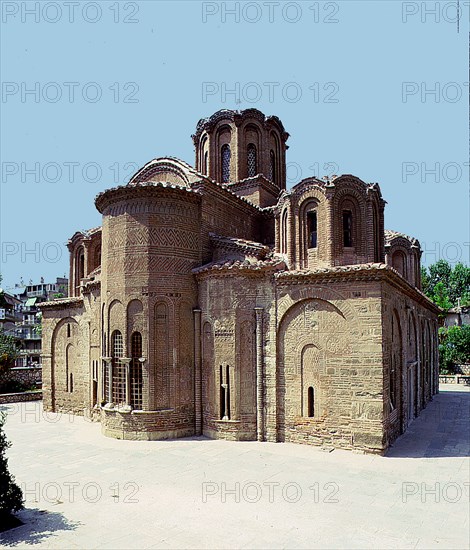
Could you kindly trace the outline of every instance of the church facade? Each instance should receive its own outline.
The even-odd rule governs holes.
[[[420,246],[418,240],[384,228],[384,203],[378,183],[368,184],[351,175],[304,179],[291,189],[286,190],[286,154],[288,134],[279,119],[252,109],[242,111],[222,110],[199,122],[194,134],[195,168],[173,157],[154,159],[141,168],[126,185],[109,189],[96,196],[95,206],[102,215],[102,227],[75,233],[68,243],[70,255],[69,297],[41,304],[43,319],[43,389],[45,410],[89,415],[101,422],[103,434],[120,439],[162,439],[200,435],[231,440],[289,441],[382,454],[438,392],[437,309],[420,290]]]

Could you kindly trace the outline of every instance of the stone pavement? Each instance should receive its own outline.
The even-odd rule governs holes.
[[[102,437],[99,425],[74,416],[43,413],[40,402],[3,406],[9,413],[5,432],[14,445],[8,450],[10,469],[26,492],[26,509],[18,515],[25,524],[0,535],[0,542],[4,547],[29,548],[372,548],[466,548],[470,547],[469,502],[470,387],[445,386],[385,457],[361,455],[345,451],[328,452],[302,445],[247,442],[216,441],[200,438],[156,442],[120,441]]]

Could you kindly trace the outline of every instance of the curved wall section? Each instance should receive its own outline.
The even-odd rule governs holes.
[[[194,387],[190,382],[194,377],[194,351],[192,310],[197,304],[197,288],[191,269],[200,263],[200,195],[188,189],[160,183],[149,183],[110,190],[97,197],[97,207],[103,213],[102,292],[111,307],[105,309],[104,324],[108,338],[105,349],[111,350],[104,376],[113,381],[113,393],[106,382],[102,418],[103,433],[113,437],[129,439],[159,439],[194,434]],[[123,349],[120,357],[113,358],[113,346],[108,337],[118,329],[123,335]],[[137,329],[142,336],[142,358],[133,357],[132,334]],[[135,400],[132,396],[137,386],[139,398],[139,411],[135,407]],[[115,394],[120,396],[120,403],[113,403]],[[138,373],[138,380],[133,380],[134,372]],[[142,369],[136,369],[137,362],[141,363]],[[117,393],[116,384],[121,388]]]

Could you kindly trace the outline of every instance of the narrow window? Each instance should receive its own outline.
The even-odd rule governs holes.
[[[203,172],[206,176],[208,173],[208,151],[205,151],[204,155],[204,159]]]
[[[391,410],[393,411],[396,407],[396,387],[395,380],[396,372],[395,365],[396,359],[395,361],[395,356],[393,355],[391,360],[390,379],[390,400]]]
[[[84,278],[84,255],[82,252],[79,257],[79,277],[80,279]]]
[[[70,338],[71,334],[71,330],[70,323],[68,323],[67,326],[67,337]]]
[[[269,179],[274,183],[276,183],[276,168],[275,155],[273,150],[271,150],[270,153],[270,160],[269,175]]]
[[[125,369],[120,360],[123,356],[123,341],[122,334],[118,331],[114,331],[112,335],[112,351],[113,393],[113,402],[116,404],[121,404],[125,402]]]
[[[281,252],[287,254],[288,250],[287,237],[288,214],[287,210],[284,210],[282,217],[281,230],[282,228],[282,237]]]
[[[73,367],[73,345],[68,344],[65,351],[65,368],[66,388],[66,392],[72,392],[73,390],[71,371]]]
[[[70,376],[69,390],[72,394],[73,390],[73,373],[70,373],[69,378]]]
[[[308,238],[308,248],[317,248],[317,215],[316,211],[312,211],[307,213]]]
[[[139,359],[142,357],[142,338],[140,332],[133,332],[131,339],[131,355],[132,359],[131,366],[131,405],[134,410],[142,410],[143,406],[142,391],[142,364]]]
[[[254,177],[257,173],[257,153],[256,148],[254,144],[250,144],[248,145],[247,154],[247,173],[248,177]]]
[[[308,417],[314,417],[314,388],[310,386],[308,389]]]
[[[229,367],[230,366],[226,365],[226,387],[227,385],[226,394],[227,392],[226,399],[226,415],[229,420],[230,418],[230,386],[229,371]]]
[[[225,415],[225,393],[224,384],[223,371],[223,367],[224,366],[220,365],[220,379],[219,388],[220,418],[223,419]]]
[[[223,420],[230,420],[230,394],[229,371],[229,367],[227,364],[226,366],[220,365],[220,418]]]
[[[343,247],[353,247],[352,230],[352,212],[348,210],[343,212]]]
[[[378,263],[381,260],[380,255],[380,232],[378,214],[375,208],[374,209],[373,215],[374,235],[374,261]]]
[[[230,171],[231,153],[229,144],[224,144],[221,149],[222,165],[222,183],[228,183],[230,178]]]

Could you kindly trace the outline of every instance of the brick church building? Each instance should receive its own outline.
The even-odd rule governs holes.
[[[68,242],[70,257],[69,298],[43,303],[43,385],[45,410],[89,415],[101,422],[103,434],[120,439],[162,439],[199,435],[232,440],[287,441],[381,453],[399,436],[438,390],[437,309],[420,290],[420,246],[418,240],[384,228],[384,202],[378,183],[366,183],[352,175],[305,179],[286,190],[286,154],[288,134],[279,118],[251,109],[242,111],[222,110],[199,122],[194,135],[195,167],[173,157],[154,159],[141,168],[127,184],[101,192],[94,201],[102,217],[102,227],[75,233]]]

